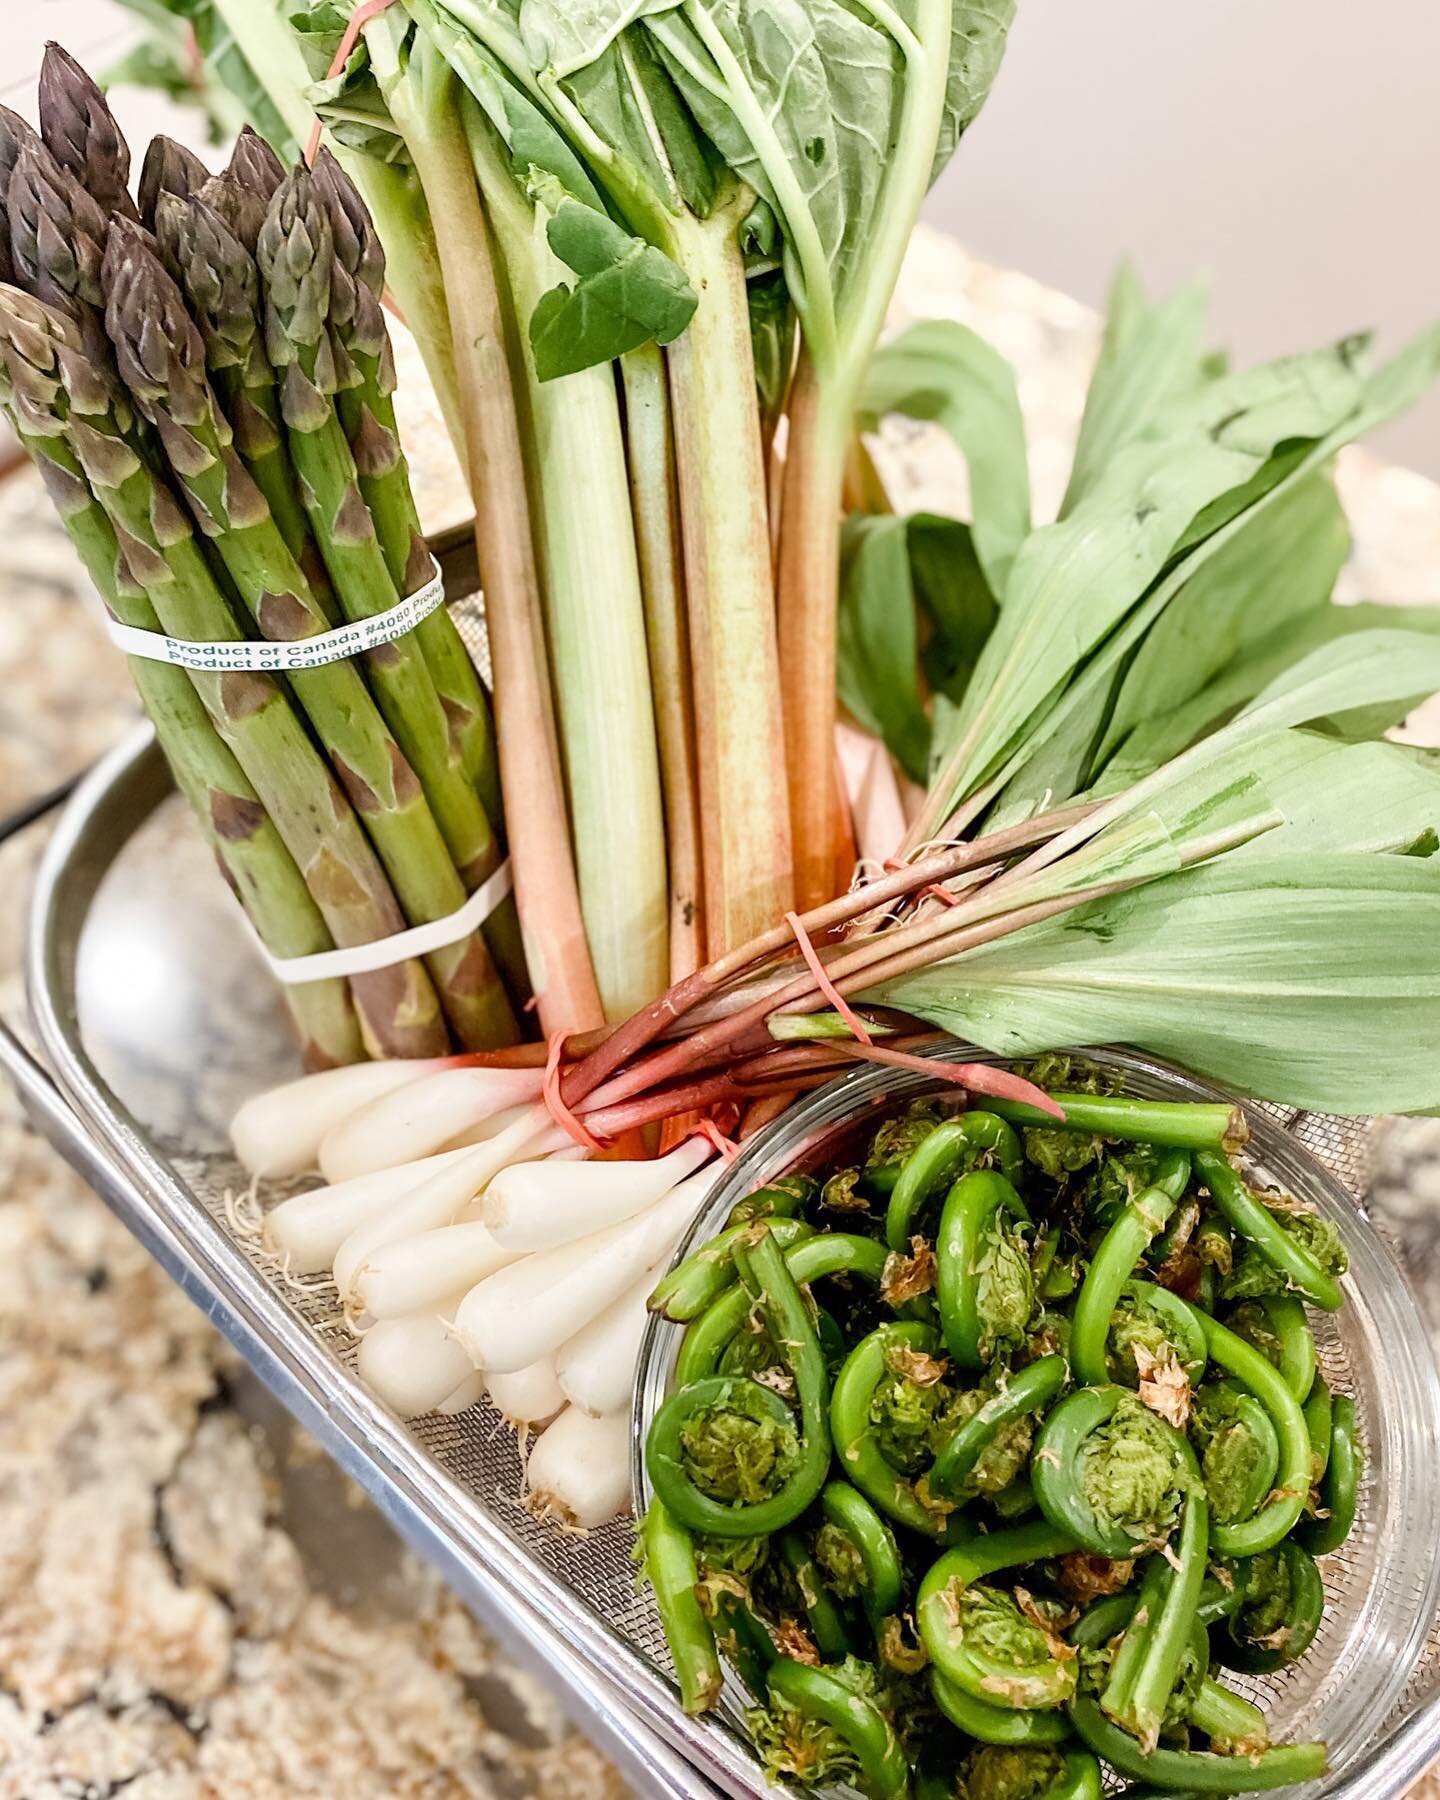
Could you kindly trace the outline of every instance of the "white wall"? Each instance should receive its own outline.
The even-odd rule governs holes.
[[[1134,253],[1149,285],[1166,290],[1201,268],[1213,274],[1215,338],[1249,361],[1374,325],[1389,345],[1440,314],[1440,7],[1435,0],[1375,0],[1358,7],[1335,0],[1021,0],[1009,52],[990,104],[931,198],[930,216],[988,259],[1016,266],[1097,305],[1119,256]],[[1375,440],[1391,455],[1440,478],[1440,400],[1434,400]]]

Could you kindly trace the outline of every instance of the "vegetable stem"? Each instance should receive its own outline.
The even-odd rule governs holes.
[[[791,394],[788,444],[783,483],[778,578],[778,617],[796,895],[802,909],[820,904],[834,893],[834,679],[838,604],[840,501],[849,423],[848,392],[834,385],[823,386],[808,350],[802,350]]]
[[[502,745],[501,780],[519,910],[543,1029],[587,1030],[604,1020],[580,909],[548,683],[539,590],[518,417],[506,348],[506,330],[490,232],[479,201],[453,77],[421,39],[415,53],[430,66],[424,107],[400,75],[393,43],[395,24],[383,15],[366,26],[366,39],[397,123],[404,132],[431,213],[451,313],[460,406],[464,422],[496,688],[497,732]]]
[[[522,348],[533,449],[531,493],[544,547],[545,610],[569,799],[581,908],[605,1016],[621,1020],[663,990],[668,976],[668,890],[660,780],[640,575],[617,393],[609,364],[542,382],[526,335]],[[527,202],[472,98],[461,100],[469,148],[518,319],[527,319],[565,271],[547,244],[544,210]]]
[[[700,299],[688,329],[668,350],[695,688],[707,931],[710,949],[722,952],[746,941],[791,906],[793,884],[774,597],[768,530],[765,473],[754,395],[753,362],[737,214],[746,198],[706,221],[676,221],[680,258]]]
[[[632,505],[643,595],[668,847],[670,978],[672,983],[694,972],[703,963],[705,943],[693,693],[686,618],[683,554],[674,461],[674,440],[664,358],[653,344],[630,353],[621,362]]]

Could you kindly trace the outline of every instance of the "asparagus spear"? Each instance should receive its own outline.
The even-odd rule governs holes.
[[[102,365],[109,357],[104,335],[101,275],[107,222],[98,204],[58,163],[33,132],[21,142],[10,176],[6,197],[11,256],[16,284],[47,305],[69,315],[79,323],[88,350]]]
[[[59,164],[88,192],[106,216],[139,218],[128,190],[130,159],[129,149],[99,86],[61,46],[50,42],[45,53],[38,85],[38,109],[43,140]]]
[[[241,189],[260,198],[266,209],[286,177],[286,165],[264,137],[247,124],[238,136],[227,171],[235,180]],[[257,242],[259,228],[263,223],[263,214],[256,228]]]
[[[330,624],[340,620],[325,564],[312,537],[285,439],[275,378],[264,347],[260,318],[259,278],[253,258],[218,210],[197,195],[185,201],[165,194],[157,202],[154,227],[160,252],[170,274],[182,287],[204,340],[210,380],[232,432],[236,452],[264,496],[289,549],[298,560]],[[235,188],[229,177],[205,184],[207,194]]]
[[[185,670],[166,664],[132,657],[130,675],[178,784],[259,936],[275,955],[288,958],[329,950],[334,943],[296,865],[235,758],[219,738]],[[0,336],[0,403],[33,461],[97,591],[113,615],[123,623],[144,630],[160,629],[153,608],[125,565],[112,524],[92,492],[64,435],[66,402],[56,374],[41,367],[49,324],[39,304],[12,294],[6,334]],[[307,1068],[323,1068],[362,1059],[365,1052],[345,982],[334,979],[284,989]]]
[[[394,404],[395,374],[392,347],[382,308],[385,273],[385,253],[362,196],[331,153],[322,148],[314,166],[316,188],[329,213],[336,263],[332,279],[331,322],[337,346],[345,351],[357,378],[337,393],[337,411],[355,457],[361,485],[392,580],[402,594],[415,591],[428,577],[430,560],[401,447]],[[499,826],[502,807],[491,713],[473,664],[448,612],[433,613],[417,630],[417,640],[459,744],[461,757],[493,824]]]
[[[211,179],[210,172],[197,156],[171,138],[157,135],[149,144],[143,163],[138,187],[140,220],[153,232],[156,227],[156,209],[162,196],[172,196],[183,200],[203,187]]]
[[[201,530],[210,540],[264,637],[291,641],[323,633],[329,623],[256,486],[231,448],[230,435],[206,379],[204,343],[185,309],[183,297],[135,227],[114,224],[106,262],[107,324],[122,381],[158,436]],[[381,718],[357,668],[348,661],[291,673],[289,685],[341,778],[376,848],[410,924],[446,917],[464,904],[465,892],[415,776]],[[484,1049],[515,1041],[517,1027],[506,996],[478,932],[428,956],[427,964],[455,1033],[467,1048]]]
[[[8,196],[15,166],[24,145],[32,141],[38,141],[38,136],[29,124],[10,108],[0,105],[0,282],[13,283],[17,278],[11,252],[11,236],[8,219]]]
[[[307,170],[292,171],[275,195],[260,241],[260,269],[267,289],[266,334],[272,364],[280,375],[282,413],[306,508],[345,615],[355,621],[389,610],[399,598],[361,493],[354,458],[335,412],[336,364],[327,321],[334,252],[328,216]],[[368,672],[382,712],[417,773],[464,882],[473,890],[495,865],[496,845],[488,818],[458,755],[444,709],[412,633],[369,657]]]
[[[234,640],[243,636],[206,562],[182,508],[125,437],[126,409],[105,367],[96,365],[63,315],[27,308],[23,295],[0,289],[0,333],[9,338],[11,379],[31,418],[56,409],[63,394],[65,434],[91,489],[112,521],[129,571],[143,589],[165,632],[191,641]],[[403,929],[404,918],[350,806],[272,677],[254,672],[195,671],[191,679],[218,734],[235,756],[300,870],[337,945],[367,943]],[[433,988],[422,966],[413,961],[351,980],[368,1048],[388,1057],[442,1054],[447,1037]]]

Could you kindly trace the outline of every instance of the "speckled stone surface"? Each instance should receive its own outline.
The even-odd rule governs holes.
[[[601,1798],[622,1790],[600,1757],[567,1729],[550,1699],[504,1662],[432,1575],[388,1543],[382,1523],[305,1438],[274,1417],[217,1336],[25,1123],[0,1084],[0,1800],[99,1800],[121,1790],[135,1800],[274,1800],[284,1796]],[[122,665],[94,622],[72,554],[34,480],[27,473],[0,485],[0,814],[89,763],[135,715]],[[981,266],[949,240],[922,231],[911,254],[899,314],[958,316],[990,338],[1019,367],[1039,514],[1054,510],[1097,329],[1088,311],[1022,277]],[[1440,585],[1440,488],[1354,451],[1342,456],[1340,477],[1357,536],[1344,587],[1350,597],[1427,601]],[[1387,1136],[1377,1200],[1440,1252],[1440,1124],[1404,1124]],[[22,1008],[17,967],[24,903],[44,828],[0,848],[0,1008],[13,1020]],[[422,390],[405,387],[406,422],[432,525],[463,517],[464,494]],[[963,469],[941,437],[891,443],[906,471],[906,500],[953,511],[963,499]],[[1416,728],[1440,739],[1440,717],[1432,712]]]

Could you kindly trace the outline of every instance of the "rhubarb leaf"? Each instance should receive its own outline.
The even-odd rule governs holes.
[[[562,199],[546,225],[551,250],[579,277],[573,287],[563,284],[540,298],[530,320],[530,339],[538,377],[547,381],[613,360],[649,341],[667,345],[684,330],[695,310],[696,295],[683,271],[664,254],[626,232],[603,213],[567,197]]]

